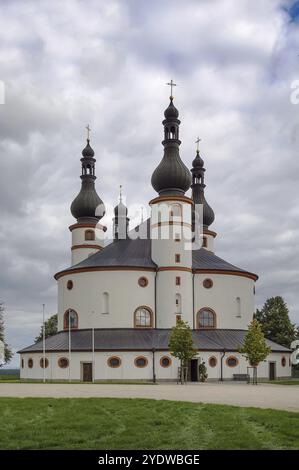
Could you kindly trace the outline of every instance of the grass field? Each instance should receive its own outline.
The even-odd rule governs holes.
[[[0,449],[174,449],[299,449],[299,413],[249,408],[243,408],[220,405],[197,404],[182,402],[162,401],[139,399],[111,399],[107,398],[71,399],[28,398],[24,399],[10,398],[0,398]]]

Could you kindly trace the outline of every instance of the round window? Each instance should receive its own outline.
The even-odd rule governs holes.
[[[28,360],[28,367],[31,368],[33,367],[33,360],[34,359],[30,358]]]
[[[165,356],[161,358],[160,361],[161,366],[165,368],[169,367],[171,364],[171,359],[167,356]]]
[[[107,362],[109,367],[116,368],[120,366],[121,364],[121,359],[118,357],[110,357]]]
[[[208,279],[204,279],[203,284],[204,287],[208,289],[212,288],[213,284],[213,281],[212,280],[207,278]]]
[[[211,358],[210,356],[208,363],[209,361],[209,366],[212,367],[216,367],[217,363],[217,361],[216,357],[212,356]]]
[[[143,368],[147,366],[148,362],[147,358],[140,356],[141,357],[137,357],[134,362],[135,362],[135,366],[141,368]]]
[[[70,290],[73,288],[73,281],[72,280],[68,280],[67,283],[67,289]]]
[[[58,364],[60,368],[67,368],[69,366],[69,362],[68,358],[63,357],[58,359]]]
[[[286,358],[283,356],[281,359],[281,363],[282,367],[285,367],[286,365]]]
[[[230,367],[236,367],[238,364],[238,359],[236,357],[232,356],[231,356],[226,359],[226,364]]]
[[[138,281],[139,286],[142,287],[146,287],[148,284],[148,279],[145,277],[140,277]]]
[[[44,364],[45,364],[45,368],[47,368],[49,364],[49,362],[47,358],[45,358],[45,361],[42,357],[40,360],[40,367],[43,368],[44,368]]]

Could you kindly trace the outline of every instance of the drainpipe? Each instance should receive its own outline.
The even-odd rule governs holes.
[[[152,351],[152,355],[153,371],[153,382],[155,385],[156,381],[155,366],[155,348],[153,348]]]
[[[225,348],[223,351],[223,353],[221,357],[221,372],[220,381],[223,381],[223,360],[225,356],[226,352]]]
[[[192,278],[192,289],[193,305],[193,329],[195,329],[195,290],[194,286],[195,282],[195,273],[193,273]]]
[[[155,323],[154,328],[157,328],[157,280],[158,268],[156,268],[155,277],[155,290],[154,295],[155,299],[154,297],[155,310],[154,314],[155,318]]]

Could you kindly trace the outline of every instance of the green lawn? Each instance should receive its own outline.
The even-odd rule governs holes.
[[[299,413],[249,408],[243,408],[220,405],[197,404],[182,402],[148,400],[144,399],[117,399],[103,398],[75,399],[19,398],[0,398],[0,449],[174,449],[299,449]]]
[[[283,385],[299,385],[299,379],[297,380],[283,380],[269,381],[270,384]]]

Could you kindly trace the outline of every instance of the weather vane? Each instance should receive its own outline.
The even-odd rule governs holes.
[[[89,125],[89,123],[86,127],[87,131],[87,140],[90,140],[90,133],[91,129]]]
[[[197,145],[197,153],[199,153],[199,143],[202,139],[201,140],[198,136],[197,139],[195,142]]]
[[[173,98],[173,87],[176,86],[177,86],[177,83],[176,85],[172,79],[171,80],[171,81],[165,84],[169,86],[170,86],[171,90],[171,98]]]

